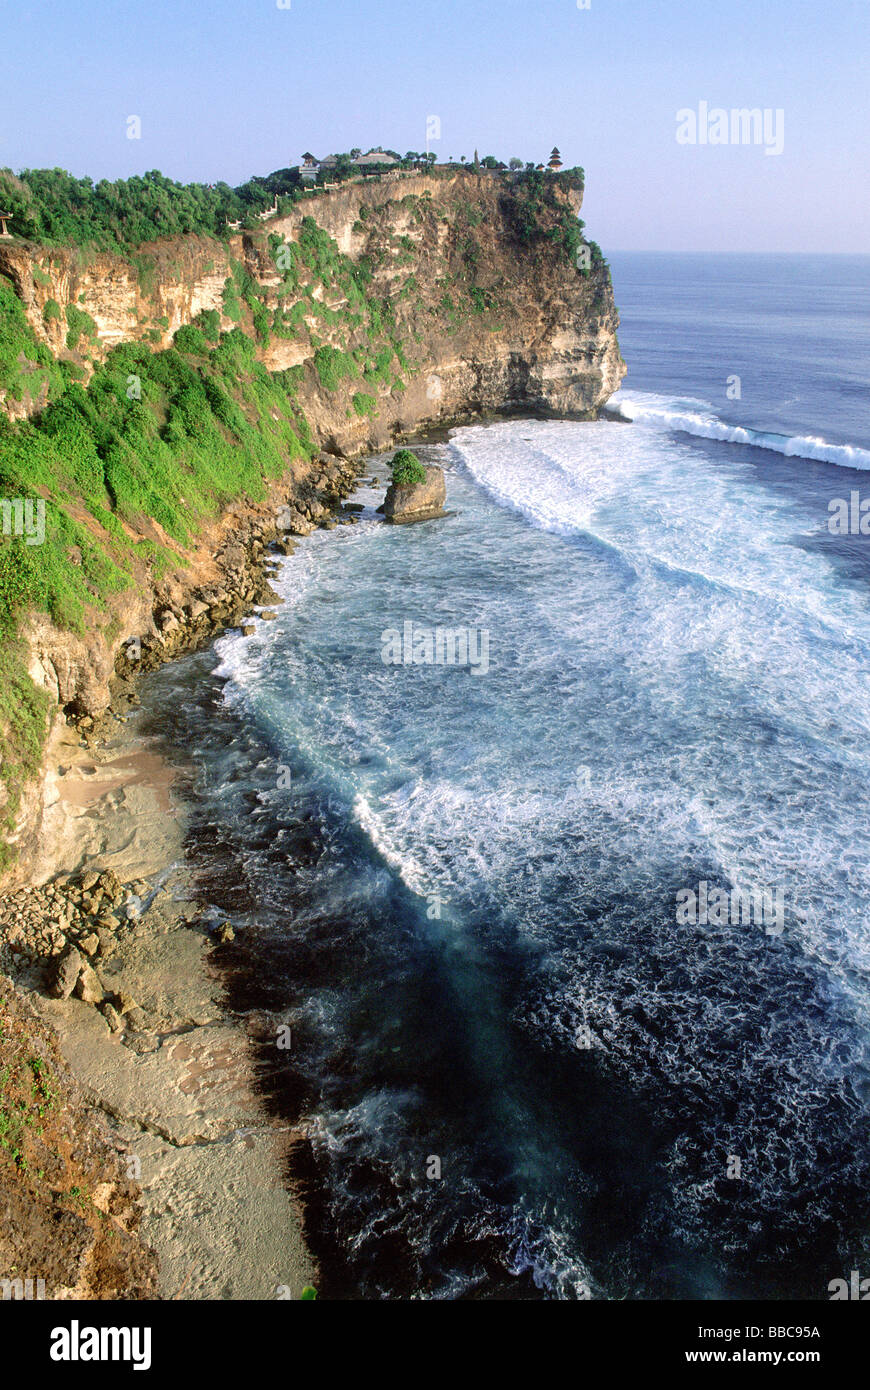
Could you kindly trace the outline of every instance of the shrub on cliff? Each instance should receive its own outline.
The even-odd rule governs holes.
[[[83,333],[86,335],[89,342],[94,345],[97,341],[97,327],[91,316],[71,303],[66,309],[66,318],[68,326],[68,331],[66,337],[66,346],[71,350],[75,350]]]
[[[353,408],[357,415],[361,417],[375,414],[377,410],[377,401],[375,397],[365,393],[356,393],[352,399]]]
[[[49,400],[62,393],[65,384],[60,368],[47,347],[38,342],[27,320],[22,303],[10,281],[0,275],[0,389],[8,392],[13,399],[20,400],[27,391],[35,398],[42,392],[47,392]]]
[[[410,486],[426,482],[426,469],[414,453],[407,449],[400,449],[396,454],[392,462],[392,482],[398,486]]]
[[[203,333],[192,325],[182,325],[174,335],[174,345],[181,352],[185,352],[204,357],[210,350],[209,345]]]
[[[326,390],[333,391],[337,389],[344,378],[358,375],[356,366],[352,358],[341,350],[325,345],[318,348],[314,356],[314,363],[320,384]]]

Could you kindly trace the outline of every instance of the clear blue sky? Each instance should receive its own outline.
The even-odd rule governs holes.
[[[284,10],[273,0],[6,0],[0,36],[0,166],[61,166],[77,174],[115,178],[154,168],[180,180],[238,181],[295,163],[307,148],[318,154],[380,144],[400,150],[424,148],[427,115],[440,116],[444,138],[431,146],[440,156],[484,154],[540,160],[558,143],[566,163],[587,169],[587,228],[606,250],[870,251],[870,18],[865,0],[593,0],[588,11],[571,0],[295,0]],[[772,158],[755,146],[681,146],[675,141],[676,111],[703,102],[722,107],[784,108],[785,152]],[[141,116],[142,140],[126,139],[127,116]]]

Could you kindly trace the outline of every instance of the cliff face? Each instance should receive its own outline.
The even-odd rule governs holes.
[[[290,216],[268,220],[261,231],[236,235],[227,244],[196,236],[145,245],[132,263],[105,253],[88,257],[76,248],[41,249],[22,242],[0,243],[0,272],[12,282],[36,337],[87,375],[118,343],[139,341],[167,348],[177,330],[205,310],[217,310],[223,329],[251,326],[250,304],[240,303],[241,318],[228,314],[223,290],[235,261],[251,278],[270,318],[285,297],[286,284],[275,260],[275,240],[297,242],[304,217],[312,217],[346,256],[371,268],[371,292],[390,301],[409,362],[398,391],[393,383],[379,383],[376,412],[346,421],[346,398],[307,391],[306,410],[325,442],[347,450],[380,447],[397,435],[439,421],[513,409],[588,418],[616,391],[625,371],[616,340],[617,319],[607,267],[594,262],[587,277],[548,237],[562,217],[578,215],[583,194],[553,181],[550,202],[538,209],[542,236],[522,237],[523,184],[502,176],[466,171],[445,177],[408,176],[350,185],[303,201]],[[312,363],[317,344],[351,350],[365,337],[348,330],[346,298],[317,288],[291,336],[274,336],[257,346],[260,359],[272,371]],[[45,400],[36,392],[3,402],[8,413],[20,418],[39,409]],[[69,312],[89,315],[76,340]]]
[[[2,709],[23,706],[19,692],[5,701],[0,661],[0,814],[19,877],[37,842],[41,799],[34,759],[46,736],[41,702],[80,718],[99,714],[110,703],[113,674],[128,675],[122,653],[133,636],[170,656],[252,602],[256,583],[244,588],[235,559],[215,572],[214,557],[241,529],[259,553],[280,530],[279,511],[300,508],[309,530],[353,483],[335,456],[378,451],[429,426],[511,412],[594,418],[624,376],[609,272],[595,245],[579,247],[580,188],[558,178],[533,180],[465,171],[437,176],[390,176],[306,198],[290,213],[223,243],[194,236],[142,246],[133,259],[0,241],[0,275],[19,322],[0,400],[11,418],[32,418],[36,433],[9,435],[11,457],[49,458],[38,449],[55,447],[55,474],[8,473],[13,497],[37,492],[55,512],[51,541],[25,554],[30,566],[44,565],[47,594],[64,570],[74,579],[83,606],[77,632],[57,617],[65,602],[21,609],[14,671],[29,708],[15,724]],[[41,411],[63,388],[63,370],[97,387],[89,400],[69,392],[42,432]],[[124,398],[130,371],[141,374],[142,404]],[[228,461],[218,486],[209,474],[213,450]],[[107,581],[110,563],[128,576],[121,584]],[[25,573],[13,565],[0,593]],[[273,375],[256,383],[255,358]],[[185,524],[167,535],[179,513]],[[229,335],[214,352],[220,329]]]
[[[150,244],[133,262],[106,253],[90,254],[76,247],[38,248],[27,242],[0,242],[0,273],[12,283],[36,337],[61,361],[68,361],[80,369],[84,380],[111,348],[123,342],[144,341],[157,348],[169,346],[176,331],[203,310],[220,308],[223,289],[230,270],[227,246],[208,237],[192,236]],[[45,405],[45,398],[37,392],[18,402],[7,396],[3,404],[12,418],[23,418]],[[94,327],[85,323],[74,346],[70,346],[70,311],[88,314]]]
[[[358,447],[367,437],[378,446],[425,423],[483,413],[515,410],[587,417],[595,414],[619,385],[625,371],[616,340],[617,317],[607,268],[598,264],[585,279],[562,251],[543,241],[527,245],[517,232],[519,189],[496,176],[465,174],[435,183],[423,178],[399,182],[385,202],[384,186],[352,186],[317,205],[312,212],[348,256],[372,259],[375,289],[394,304],[398,324],[419,346],[413,356],[416,369],[403,393],[383,400],[375,430],[357,424],[350,430],[336,413],[321,409],[321,428],[331,428],[336,445]],[[556,201],[563,213],[576,218],[583,198],[579,192],[560,190]],[[304,210],[274,227],[281,236],[295,236]],[[269,365],[283,365],[283,354],[277,351]],[[467,295],[474,296],[470,313],[464,305]]]

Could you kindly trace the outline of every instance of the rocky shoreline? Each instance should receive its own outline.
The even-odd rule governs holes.
[[[172,774],[138,727],[137,679],[236,626],[246,632],[248,614],[268,619],[279,599],[268,582],[301,535],[358,522],[357,509],[342,505],[366,468],[336,455],[321,453],[309,480],[267,504],[225,518],[211,562],[154,591],[153,625],[121,643],[107,684],[105,709],[72,708],[58,720],[47,750],[41,834],[30,880],[0,896],[0,972],[8,978],[8,996],[50,1028],[65,1062],[75,1115],[109,1163],[119,1151],[131,1165],[126,1187],[137,1231],[113,1286],[89,1284],[78,1263],[34,1255],[21,1265],[33,1235],[21,1219],[2,1256],[7,1268],[51,1268],[42,1297],[297,1298],[318,1276],[301,1234],[301,1216],[281,1177],[292,1136],[262,1109],[249,1040],[261,1021],[233,1016],[223,999],[219,951],[234,938],[232,923],[213,919],[192,883],[184,861],[183,807],[172,793]],[[15,1164],[0,1172],[0,1204],[12,1212],[22,1197],[22,1174]],[[31,1202],[53,1211],[64,1196],[64,1174]],[[242,1255],[250,1241],[257,1259]]]

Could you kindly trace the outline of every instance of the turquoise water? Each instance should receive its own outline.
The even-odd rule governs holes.
[[[282,571],[280,619],[152,676],[146,693],[156,721],[195,754],[192,777],[198,862],[216,905],[246,926],[238,963],[240,1008],[264,1004],[294,1028],[294,1051],[278,1063],[263,1049],[274,1106],[306,1126],[311,1229],[334,1293],[386,1296],[595,1298],[826,1297],[828,1281],[868,1262],[868,970],[870,643],[867,538],[830,535],[828,502],[862,486],[869,448],[870,260],[806,258],[619,258],[613,270],[629,376],[613,407],[623,422],[508,421],[461,429],[420,453],[446,467],[451,518],[411,528],[383,527],[373,511],[384,489],[361,489],[362,524],[308,537]],[[776,931],[756,921],[678,922],[678,893],[765,887],[785,905]],[[427,635],[446,628],[471,634],[477,665],[383,660],[408,623],[424,659]],[[729,375],[741,375],[742,399],[723,397]]]

